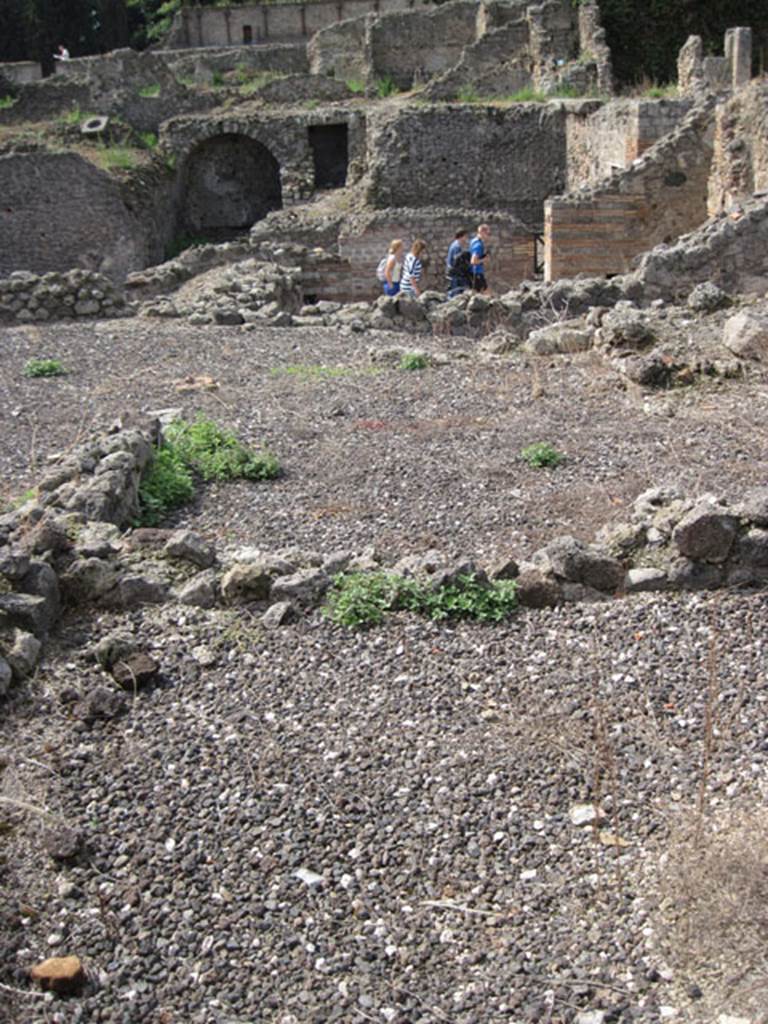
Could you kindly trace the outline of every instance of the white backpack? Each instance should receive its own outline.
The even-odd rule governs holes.
[[[382,258],[379,263],[377,267],[376,274],[377,280],[381,283],[386,283],[386,268],[388,260],[388,255]]]

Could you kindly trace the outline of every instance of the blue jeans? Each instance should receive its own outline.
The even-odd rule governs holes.
[[[386,282],[383,286],[383,291],[385,295],[390,296],[394,296],[399,292],[400,288],[400,282],[394,282],[391,286]]]

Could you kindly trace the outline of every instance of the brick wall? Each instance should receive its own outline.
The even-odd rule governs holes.
[[[617,274],[628,270],[635,256],[662,242],[670,242],[701,224],[707,218],[707,191],[712,159],[712,109],[715,99],[708,99],[689,113],[678,127],[649,149],[625,171],[617,173],[593,188],[548,200],[545,204],[545,276],[547,280],[577,275]]]

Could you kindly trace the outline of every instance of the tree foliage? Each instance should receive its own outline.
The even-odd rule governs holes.
[[[768,3],[764,0],[697,0],[598,0],[602,21],[613,58],[614,73],[619,84],[628,84],[647,79],[660,82],[675,80],[677,53],[690,34],[702,36],[705,52],[721,55],[725,30],[735,26],[752,26],[758,54],[768,46]]]

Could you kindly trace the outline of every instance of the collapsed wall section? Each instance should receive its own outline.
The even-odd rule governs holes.
[[[627,171],[615,174],[594,188],[551,199],[545,203],[545,277],[547,281],[578,275],[618,274],[628,270],[634,257],[662,242],[670,242],[701,224],[707,218],[707,191],[713,151],[712,97],[694,108],[677,128],[640,156]]]
[[[507,211],[533,229],[542,224],[542,200],[563,190],[566,177],[566,113],[562,104],[518,104],[504,108],[459,104],[430,107],[409,106],[379,111],[369,117],[367,200],[375,208],[440,206],[446,204]]]

